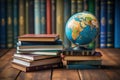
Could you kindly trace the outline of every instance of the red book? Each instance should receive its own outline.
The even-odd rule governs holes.
[[[55,41],[59,39],[59,35],[57,34],[24,34],[26,35],[19,36],[18,39],[20,41],[45,41],[43,42],[47,41],[45,42],[51,42]]]
[[[46,22],[47,30],[47,34],[51,34],[52,32],[51,28],[52,30],[51,25],[51,0],[46,0]]]

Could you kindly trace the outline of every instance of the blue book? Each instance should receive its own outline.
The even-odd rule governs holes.
[[[100,67],[97,65],[98,66],[94,65],[87,65],[83,64],[85,65],[81,64],[83,65],[76,64],[72,65],[67,65],[66,68],[69,69],[96,69]]]
[[[113,48],[114,44],[114,1],[112,0],[108,0],[107,3],[107,48]]]
[[[46,28],[46,1],[45,0],[41,0],[40,7],[40,11],[41,15],[40,13],[41,17],[40,15],[41,19],[40,17],[41,22],[39,23],[41,23],[40,26],[40,33],[43,34],[47,33]]]
[[[7,36],[6,27],[7,29],[6,24],[6,12],[7,14],[6,9],[6,1],[5,0],[1,0],[0,7],[1,7],[0,11],[1,15],[0,22],[1,20],[0,27],[0,32],[1,36],[0,34],[0,39],[1,45],[0,43],[0,48],[6,48],[6,44],[7,46],[6,41],[7,43],[6,34]]]
[[[16,44],[18,40],[17,41],[18,34],[19,36],[19,32],[17,31],[19,31],[18,20],[19,20],[18,17],[18,0],[13,0],[13,21],[14,19],[13,24],[13,26],[14,30],[13,28],[14,32],[13,36],[14,38],[14,47],[16,47]]]
[[[64,29],[65,31],[65,28],[67,21],[70,17],[71,15],[71,10],[70,12],[71,8],[71,1],[69,0],[64,0],[64,6],[65,4],[64,9]],[[68,41],[68,37],[67,39],[65,32],[64,33],[64,48],[70,48],[71,47],[71,43],[69,39]]]
[[[101,8],[101,12],[100,19],[101,20],[100,27],[100,48],[106,48],[107,46],[107,0],[101,0],[101,6],[100,4]]]
[[[115,24],[114,37],[114,47],[116,48],[120,48],[120,9],[119,8],[120,4],[120,0],[115,0]]]
[[[40,9],[40,0],[35,0],[34,3],[34,21],[35,19],[34,23],[35,21],[34,26],[34,28],[35,32],[34,30],[35,34],[40,34],[41,32],[40,33],[41,29],[40,31],[41,28],[40,23],[41,25],[40,20],[40,14],[41,16]]]

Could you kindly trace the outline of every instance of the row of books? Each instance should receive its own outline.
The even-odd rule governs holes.
[[[17,37],[24,34],[51,34],[55,33],[59,34],[64,43],[64,47],[68,48],[69,47],[71,46],[71,42],[66,38],[64,31],[66,23],[69,17],[77,12],[88,11],[95,15],[98,19],[100,24],[100,37],[99,35],[96,45],[97,43],[97,47],[105,48],[107,47],[111,47],[120,48],[120,42],[118,38],[119,37],[118,33],[120,32],[119,29],[119,22],[118,22],[120,17],[119,16],[119,1],[115,0],[116,1],[112,0],[0,0],[0,14],[1,12],[0,19],[0,42],[0,48],[11,48],[16,47]]]
[[[47,69],[58,68],[62,67],[62,64],[60,56],[59,57],[58,52],[62,50],[63,48],[62,44],[62,40],[60,40],[59,35],[55,34],[45,35],[47,34],[39,34],[41,35],[37,34],[36,35],[32,34],[27,34],[22,36],[21,35],[18,39],[19,41],[17,43],[17,50],[13,57],[12,63],[12,67],[26,72],[33,71],[43,70]]]

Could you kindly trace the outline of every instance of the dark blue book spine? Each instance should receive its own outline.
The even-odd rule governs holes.
[[[71,10],[70,12],[71,8],[71,1],[69,0],[64,0],[64,30],[66,25],[68,19],[69,19],[71,15]],[[65,31],[64,34],[64,48],[70,48],[71,47],[71,43],[66,36]]]
[[[18,20],[19,20],[18,17],[18,0],[13,0],[13,18],[14,22],[13,20],[14,33],[13,38],[14,36],[14,47],[16,47],[16,44],[18,40],[17,39],[17,38],[19,34],[18,30],[19,32]]]
[[[114,36],[114,40],[115,38],[114,43],[114,47],[116,48],[120,48],[120,7],[119,9],[120,4],[120,0],[115,0],[115,29],[114,33],[115,31]]]
[[[100,4],[101,8],[101,14],[100,18],[101,18],[100,31],[100,48],[106,48],[107,42],[107,0],[101,0],[101,6]]]
[[[100,66],[87,65],[79,65],[75,64],[77,65],[67,65],[67,69],[96,69]]]
[[[34,34],[34,0],[29,0],[28,3],[28,33],[30,34]]]
[[[46,30],[46,1],[45,0],[41,0],[40,5],[40,9],[41,17],[40,15],[41,19],[40,17],[41,22],[40,26],[41,24],[40,29],[41,34],[46,34],[47,33]]]
[[[7,46],[6,41],[7,43],[6,34],[7,36],[6,27],[6,12],[7,14],[6,9],[6,2],[7,4],[6,0],[1,0],[0,6],[1,6],[0,12],[1,14],[0,23],[1,21],[0,28],[0,35],[1,33],[0,38],[0,43],[1,41],[0,47],[2,48],[6,48],[6,44]]]
[[[109,48],[113,48],[114,44],[114,1],[112,0],[108,0],[107,3],[107,47]]]

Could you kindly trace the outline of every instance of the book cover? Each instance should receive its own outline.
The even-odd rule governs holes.
[[[84,8],[83,7],[84,11],[88,11],[88,0],[83,0],[83,4]]]
[[[7,30],[6,32],[7,27],[5,26],[7,26],[6,22],[7,18],[6,14],[7,16],[6,7],[7,9],[6,2],[5,0],[1,0],[0,7],[1,8],[0,11],[1,15],[0,16],[1,17],[0,20],[0,48],[7,48],[7,38],[6,40]]]
[[[14,32],[13,37],[14,35],[14,47],[16,47],[16,44],[18,40],[17,38],[19,35],[19,26],[18,22],[19,24],[18,13],[18,0],[13,0],[13,22]]]
[[[101,8],[100,13],[101,11],[100,16],[100,22],[101,20],[100,27],[100,48],[106,48],[107,44],[107,0],[101,0],[101,6],[100,4]]]
[[[23,0],[19,0],[19,35],[21,35],[25,34],[25,29],[26,31],[25,26],[25,1]]]
[[[35,34],[40,34],[41,32],[40,33],[41,29],[40,31],[41,28],[40,23],[41,25],[40,16],[41,18],[40,5],[40,0],[34,0],[34,28],[35,32],[34,30]]]
[[[64,9],[63,11],[64,5],[64,4],[63,0],[56,0],[56,33],[60,35],[60,39],[64,40],[62,39],[64,39],[64,35],[63,33],[64,27],[63,29],[64,25],[64,11],[63,13]]]
[[[64,34],[64,45],[63,43],[64,48],[70,48],[71,47],[71,43],[68,39],[65,33],[65,31],[64,33],[65,29],[65,27],[68,19],[70,18],[71,14],[71,1],[69,0],[64,0],[64,28],[64,32],[63,30]]]
[[[18,39],[20,41],[45,41],[43,42],[47,41],[46,42],[50,41],[48,42],[53,42],[59,39],[59,35],[55,34],[24,34],[26,35],[19,36]]]
[[[56,0],[51,0],[51,19],[52,17],[51,22],[52,28],[51,26],[52,30],[52,34],[56,34]]]
[[[107,48],[113,48],[114,44],[114,1],[112,0],[108,0],[107,3]]]
[[[41,65],[45,65],[49,64],[60,63],[61,61],[62,60],[58,57],[51,58],[45,59],[35,60],[35,61],[23,58],[14,57],[12,61],[12,62],[25,66],[29,67]]]
[[[114,36],[114,47],[116,48],[120,48],[120,40],[119,36],[120,32],[120,23],[119,25],[120,21],[119,23],[120,19],[120,11],[119,7],[120,5],[120,1],[119,0],[115,0],[115,26],[114,33],[115,31]]]
[[[34,0],[29,0],[28,3],[28,33],[30,34],[34,34],[35,33],[34,30],[34,22],[35,24],[34,19]]]
[[[14,40],[12,39],[14,39],[13,34],[13,20],[12,19],[13,15],[11,14],[13,14],[12,7],[12,0],[7,0],[7,31],[6,29],[7,33],[7,48],[13,48],[14,41],[13,43]]]
[[[51,0],[46,0],[46,22],[47,30],[47,34],[51,34],[52,33],[51,28],[52,28],[51,23]]]
[[[62,68],[63,67],[62,63],[49,64],[45,65],[36,66],[28,67],[18,64],[14,63],[10,64],[12,65],[12,67],[22,71],[29,72],[43,70],[51,69]]]
[[[82,12],[83,10],[83,0],[77,0],[77,12]]]
[[[77,11],[77,0],[71,0],[71,13],[72,15],[76,13]]]
[[[46,34],[47,33],[46,28],[46,23],[47,25],[46,20],[46,16],[47,18],[46,13],[46,1],[45,0],[41,0],[40,6],[40,10],[41,16],[40,15],[41,25],[40,23],[41,29],[40,28],[41,32],[40,30],[41,34]],[[50,12],[49,15],[50,17]],[[48,6],[47,5],[47,7],[48,7]],[[50,26],[50,25],[49,24],[49,26]]]

